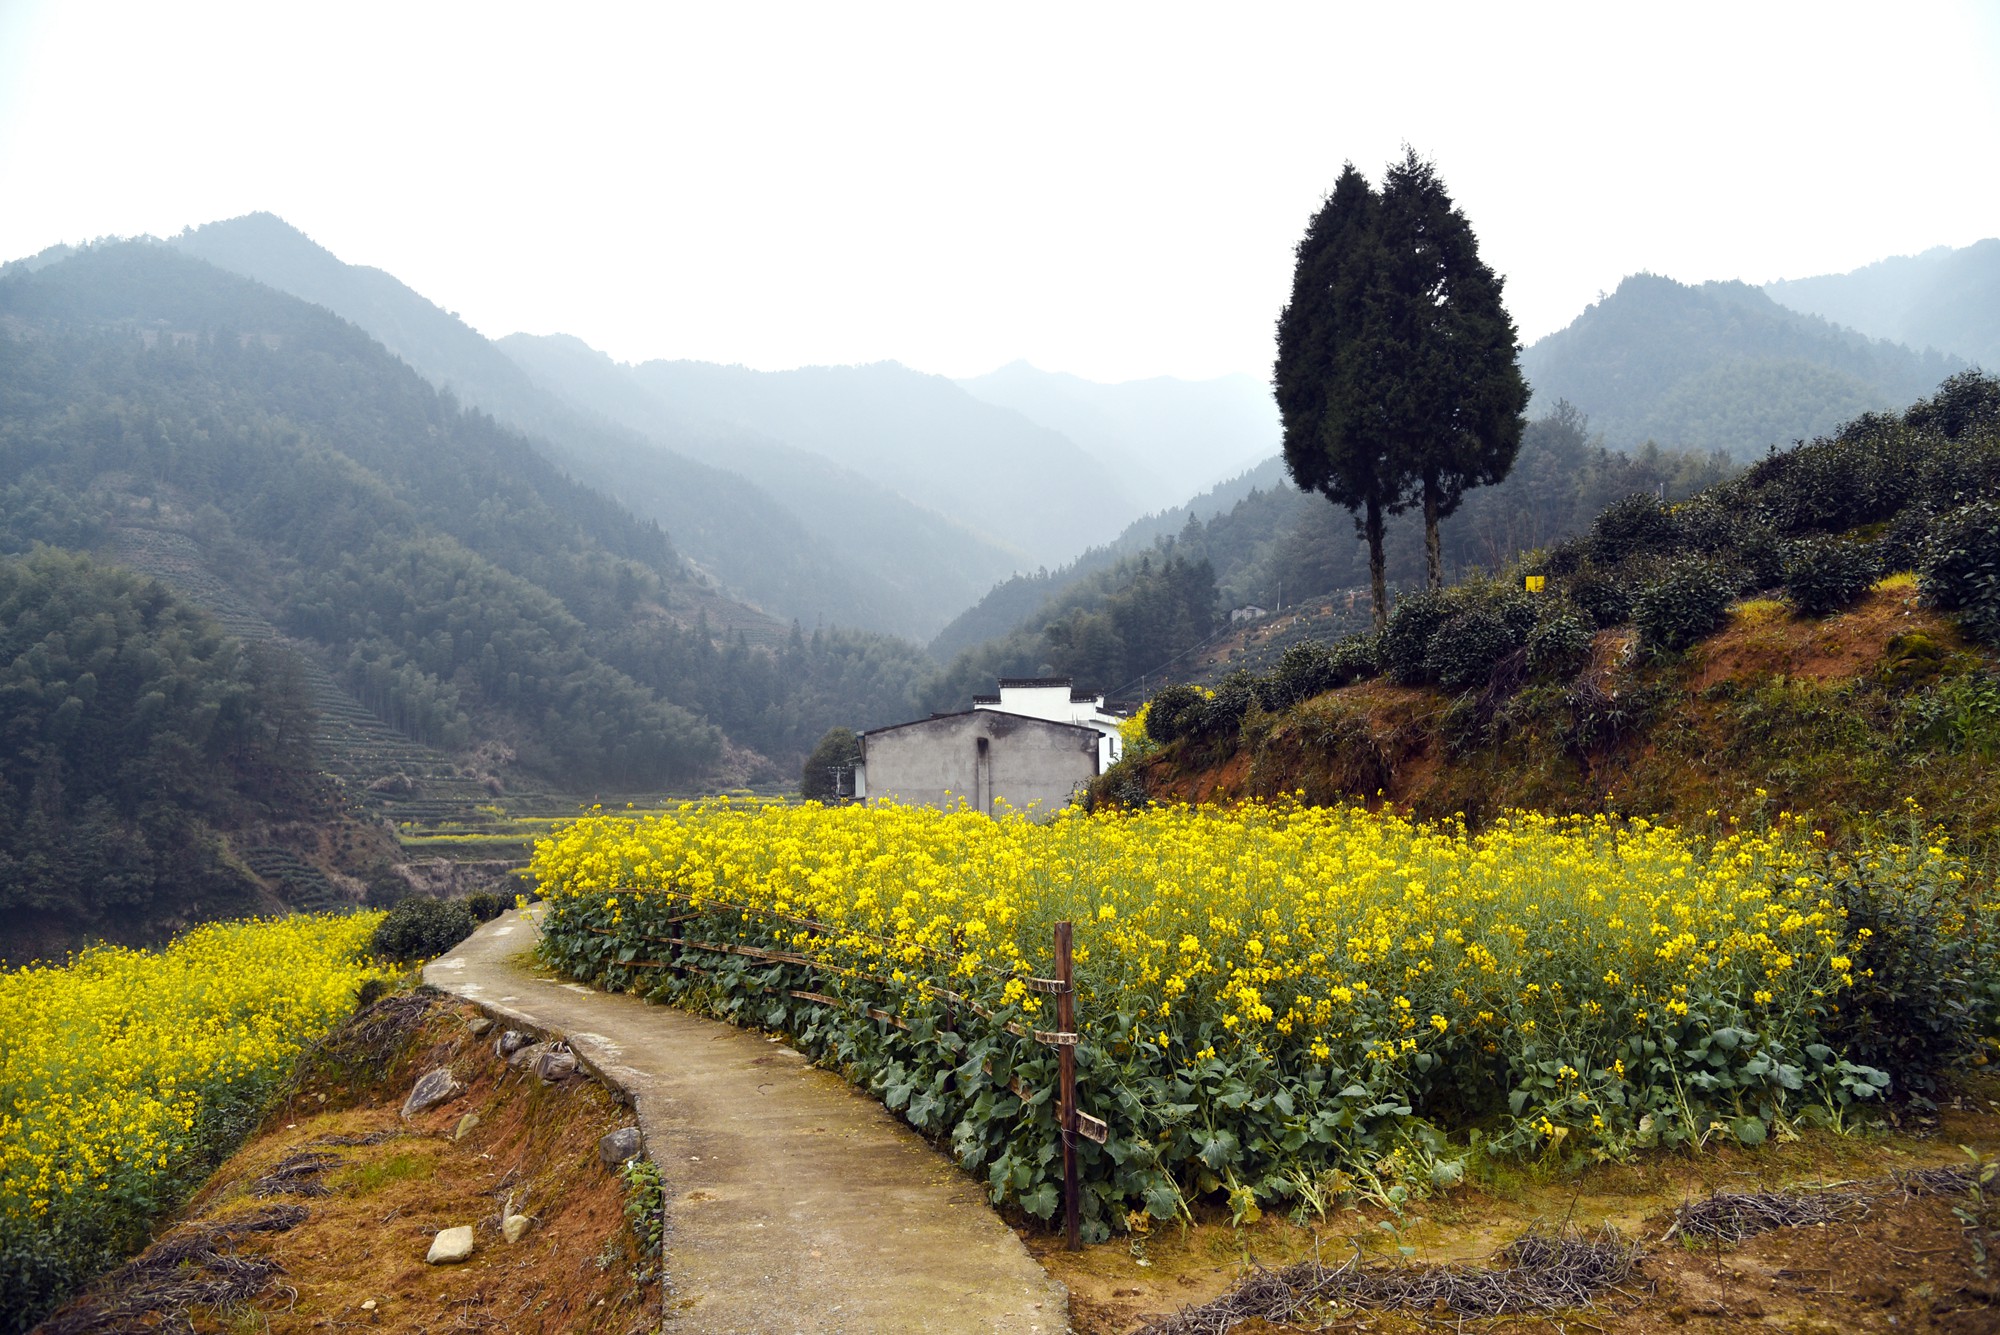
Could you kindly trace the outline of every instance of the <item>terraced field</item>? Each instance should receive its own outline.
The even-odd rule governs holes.
[[[311,648],[288,637],[214,572],[199,543],[183,531],[159,526],[134,524],[120,527],[115,534],[118,558],[131,567],[158,580],[210,612],[227,632],[246,641],[271,644],[290,652],[300,664],[318,718],[314,741],[323,769],[344,781],[358,800],[377,804],[392,820],[425,823],[459,818],[490,797],[477,778],[460,775],[447,755],[405,738],[366,709],[336,678]],[[404,774],[413,782],[408,793],[371,792],[369,784]]]

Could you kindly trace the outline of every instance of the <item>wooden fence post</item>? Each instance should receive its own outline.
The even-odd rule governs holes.
[[[1062,1136],[1066,1246],[1069,1251],[1080,1251],[1080,1186],[1076,1147],[1077,1124],[1075,1047],[1073,1038],[1059,1046],[1059,1123]],[[1054,943],[1058,1004],[1058,1029],[1067,1036],[1075,1033],[1074,995],[1072,965],[1072,924],[1066,920],[1054,924]]]

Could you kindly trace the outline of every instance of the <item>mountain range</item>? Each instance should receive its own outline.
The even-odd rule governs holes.
[[[618,363],[571,336],[512,335],[495,343],[380,270],[348,265],[272,214],[254,214],[185,231],[170,243],[211,263],[328,308],[366,330],[431,382],[534,438],[571,473],[666,527],[685,556],[723,589],[785,620],[853,626],[926,639],[991,586],[1016,571],[1067,560],[1153,506],[1170,504],[1276,450],[1275,415],[1258,413],[1256,384],[1245,377],[1196,384],[1166,380],[1107,387],[1018,367],[963,385],[890,363],[768,372],[694,362]],[[1040,402],[1090,406],[1094,394],[1102,406],[1083,415],[1087,445],[1011,406],[1008,397]],[[1131,467],[1152,423],[1181,422],[1158,471]]]

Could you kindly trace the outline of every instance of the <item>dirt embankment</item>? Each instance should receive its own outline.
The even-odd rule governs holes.
[[[651,1331],[660,1322],[659,1260],[625,1221],[625,1181],[599,1161],[598,1140],[632,1119],[605,1088],[581,1073],[550,1081],[501,1059],[477,1009],[424,989],[383,999],[359,1013],[306,1060],[283,1102],[145,1252],[44,1323],[48,1335],[140,1330],[303,1332],[362,1329],[387,1332]],[[445,1068],[463,1090],[437,1105],[404,1118],[400,1109],[420,1074]],[[430,1265],[425,1258],[439,1230],[471,1225],[475,1250],[462,1264]],[[500,1215],[509,1206],[530,1221],[518,1242],[504,1240]]]
[[[1684,655],[1659,661],[1635,649],[1629,632],[1601,632],[1587,664],[1570,679],[1534,680],[1501,672],[1486,688],[1457,695],[1375,679],[1321,695],[1281,714],[1246,717],[1240,738],[1179,743],[1138,764],[1138,781],[1154,800],[1220,801],[1298,793],[1312,803],[1385,800],[1427,819],[1462,813],[1475,822],[1509,808],[1643,814],[1691,825],[1757,807],[1805,812],[1834,831],[1854,816],[1889,810],[1911,796],[1963,842],[1988,843],[2000,819],[2000,768],[1992,763],[2000,725],[1980,693],[1995,668],[1992,654],[1962,640],[1951,621],[1920,607],[1908,580],[1881,585],[1850,611],[1819,620],[1797,618],[1770,600],[1740,604],[1723,630]],[[1130,791],[1130,778],[1115,772],[1100,784],[1107,796]]]

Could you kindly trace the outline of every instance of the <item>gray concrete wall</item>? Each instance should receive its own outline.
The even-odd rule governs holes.
[[[995,798],[1020,811],[1038,803],[1037,812],[1046,815],[1069,802],[1078,785],[1087,783],[1098,773],[1098,735],[1093,729],[982,709],[871,732],[863,736],[869,802],[890,798],[901,804],[943,806],[960,799],[990,812]],[[980,742],[986,742],[982,763]]]

